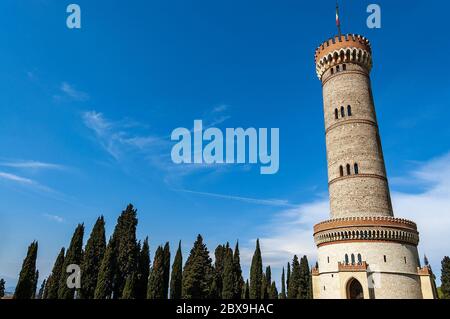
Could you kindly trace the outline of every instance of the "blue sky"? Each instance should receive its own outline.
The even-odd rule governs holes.
[[[2,239],[0,245],[0,274],[12,282],[17,275],[28,245],[33,240],[40,241],[38,264],[42,274],[47,275],[60,248],[67,245],[77,223],[84,222],[88,235],[97,216],[104,214],[110,233],[121,210],[130,202],[137,206],[139,219],[138,238],[150,237],[152,249],[168,240],[174,248],[181,239],[186,256],[197,233],[203,234],[211,252],[218,243],[241,241],[244,264],[248,264],[256,237],[262,238],[263,260],[278,269],[296,254],[309,254],[312,263],[316,255],[311,233],[312,224],[328,217],[326,161],[321,86],[315,74],[314,51],[319,44],[335,33],[335,1],[310,2],[300,1],[97,1],[77,0],[82,10],[82,30],[70,30],[65,26],[67,1],[47,0],[3,0],[0,5],[0,51],[1,61],[0,84],[0,222]],[[447,119],[450,115],[450,81],[444,65],[450,53],[447,17],[450,5],[442,1],[377,1],[382,10],[382,29],[371,30],[366,27],[366,8],[372,1],[347,1],[341,1],[341,20],[343,32],[363,34],[371,40],[374,52],[373,89],[396,215],[417,221],[422,235],[420,253],[428,255],[435,271],[440,270],[440,259],[449,253],[449,245],[441,240],[450,227],[450,130]],[[233,127],[280,128],[280,171],[274,175],[260,175],[258,165],[174,166],[170,159],[170,133],[177,127],[191,128],[196,118],[220,128]]]

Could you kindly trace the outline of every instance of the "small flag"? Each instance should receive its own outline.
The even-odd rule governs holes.
[[[339,14],[339,10],[338,3],[336,0],[336,25],[338,29],[339,35],[340,37],[341,35],[341,28]]]
[[[338,6],[336,6],[336,26],[340,27],[339,13]]]

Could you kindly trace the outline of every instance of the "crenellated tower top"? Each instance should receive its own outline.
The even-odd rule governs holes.
[[[316,50],[315,54],[316,72],[319,79],[322,79],[323,74],[329,69],[336,65],[343,63],[354,63],[362,65],[369,73],[372,67],[372,51],[370,43],[368,39],[360,35],[352,34],[344,34],[346,35],[337,36],[329,39],[321,44]]]

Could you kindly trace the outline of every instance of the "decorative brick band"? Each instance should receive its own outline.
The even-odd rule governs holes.
[[[314,226],[314,237],[317,246],[326,245],[341,242],[355,242],[378,241],[387,241],[404,243],[417,245],[419,241],[419,235],[416,224],[410,221],[386,216],[387,217],[356,217],[331,220],[320,223]]]
[[[348,74],[357,74],[365,76],[368,78],[369,78],[369,75],[365,72],[360,71],[356,70],[351,70],[347,71],[340,71],[339,73],[335,73],[335,74],[330,76],[323,80],[322,85],[322,87],[330,80],[338,76]]]
[[[339,262],[338,265],[339,272],[363,272],[367,271],[368,267],[368,265],[365,261],[361,263],[349,264]]]
[[[376,122],[372,121],[373,120],[361,119],[344,119],[346,120],[341,120],[329,126],[326,130],[326,134],[327,134],[332,130],[343,125],[350,124],[365,124],[370,125],[376,127],[378,127]]]
[[[360,174],[348,175],[336,178],[332,180],[328,183],[329,186],[336,182],[343,180],[354,178],[375,178],[387,181],[387,177],[376,174],[366,174],[358,173]]]

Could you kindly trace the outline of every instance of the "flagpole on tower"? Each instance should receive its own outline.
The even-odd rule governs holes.
[[[336,0],[336,25],[338,29],[339,36],[341,36],[342,35],[341,30],[340,20],[339,15],[339,10],[338,1]]]

